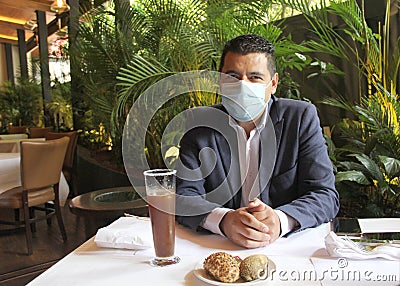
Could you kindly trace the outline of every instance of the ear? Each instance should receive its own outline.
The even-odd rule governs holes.
[[[279,77],[278,73],[275,73],[272,77],[271,82],[272,80],[271,89],[271,93],[274,94],[275,94],[275,93],[277,89],[279,78]]]

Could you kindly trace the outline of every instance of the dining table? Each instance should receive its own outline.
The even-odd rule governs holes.
[[[381,285],[399,285],[400,269],[400,261],[393,261],[381,259],[355,260],[334,257],[330,257],[326,249],[324,239],[332,230],[329,222],[316,227],[299,231],[287,237],[282,237],[265,247],[252,249],[246,249],[234,244],[224,236],[201,232],[197,232],[178,224],[176,226],[175,254],[181,258],[179,263],[163,267],[150,266],[150,261],[154,256],[154,247],[139,250],[98,247],[93,236],[76,249],[31,281],[28,285],[32,286],[41,285],[97,285],[146,285],[175,286],[179,285],[194,286],[219,285],[241,285],[245,286],[256,285]],[[253,254],[265,254],[270,261],[267,279],[240,283],[227,283],[219,282],[209,277],[203,269],[203,262],[210,254],[222,251],[242,259]],[[138,218],[147,221],[151,229],[149,218]]]
[[[28,135],[26,134],[0,134],[0,140],[6,140],[23,139],[27,139],[28,137]]]
[[[23,141],[45,141],[45,138],[18,138],[9,137],[1,139],[0,140],[0,153],[19,153],[20,151],[20,142]],[[20,134],[15,134],[18,135],[22,135]],[[2,135],[0,136],[4,136],[6,135]],[[12,135],[14,134],[9,134]]]
[[[0,195],[10,189],[21,186],[20,161],[20,153],[0,153]],[[69,190],[69,186],[62,172],[61,172],[60,176],[59,187],[59,202],[62,207],[68,198]]]

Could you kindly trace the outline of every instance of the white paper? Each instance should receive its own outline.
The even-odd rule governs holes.
[[[366,219],[358,219],[358,220],[360,227],[362,233],[393,233],[400,232],[400,218],[370,218]]]

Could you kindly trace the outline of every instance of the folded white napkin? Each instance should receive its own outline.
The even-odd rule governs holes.
[[[112,248],[135,249],[145,249],[149,248],[153,246],[152,234],[151,225],[150,219],[145,217],[138,217],[134,216],[132,217],[122,217],[118,219],[106,227],[100,228],[97,232],[94,240],[97,246],[102,247]]]
[[[325,238],[325,245],[328,252],[330,256],[337,257],[343,257],[353,259],[362,259],[379,258],[383,258],[391,260],[400,260],[400,248],[397,244],[392,246],[389,244],[382,245],[376,247],[370,251],[364,249],[362,245],[345,238],[338,237],[334,232],[330,232]]]

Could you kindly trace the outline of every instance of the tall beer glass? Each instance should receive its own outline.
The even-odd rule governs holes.
[[[179,262],[180,258],[174,255],[175,241],[175,210],[176,170],[166,169],[156,169],[152,170],[148,170],[144,172],[145,180],[147,202],[149,206],[149,210],[152,228],[153,239],[156,257],[151,261],[151,265],[156,266],[164,266],[174,264]]]

